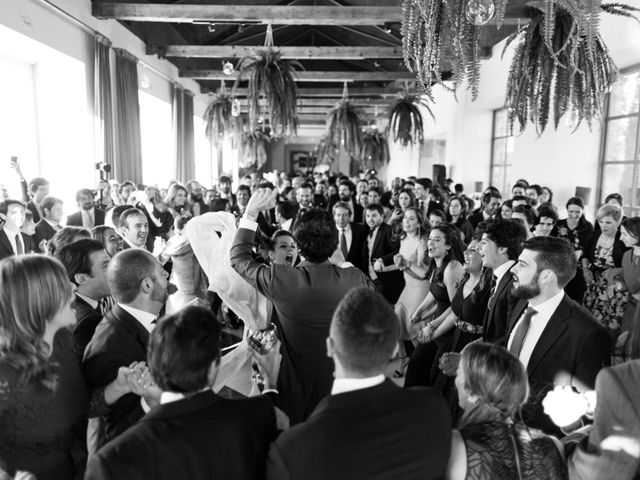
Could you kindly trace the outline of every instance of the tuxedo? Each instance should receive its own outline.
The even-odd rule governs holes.
[[[593,389],[596,377],[601,368],[610,364],[611,341],[606,329],[597,323],[592,314],[564,294],[558,306],[555,310],[534,347],[527,365],[527,371],[531,393],[529,399],[522,412],[524,421],[531,427],[541,429],[546,433],[562,436],[562,432],[543,411],[542,402],[548,391],[554,388],[554,383],[558,380],[565,384],[567,379],[580,390]],[[515,326],[527,307],[528,300],[520,300],[515,306],[511,318],[509,332],[513,331]]]
[[[38,252],[42,253],[39,247],[42,240],[48,241],[58,232],[47,220],[43,218],[35,226],[35,233],[33,236],[34,246]]]
[[[8,238],[4,229],[0,228],[0,260],[15,255],[12,245]],[[33,253],[35,250],[33,239],[28,234],[20,233],[23,242],[24,248],[24,253]]]
[[[369,252],[368,243],[368,237],[371,233],[370,230],[367,234],[367,239],[365,239],[363,253],[363,262],[366,268],[365,273],[369,274],[368,267],[374,263],[376,259],[381,259],[384,266],[389,266],[393,264],[393,258],[399,251],[399,243],[398,239],[394,239],[393,229],[389,224],[382,223],[378,228],[372,246],[371,252]],[[379,293],[383,295],[390,303],[395,305],[404,287],[404,278],[402,272],[398,270],[394,270],[386,273],[380,272],[374,272],[377,278],[374,282]]]
[[[82,213],[83,212],[79,211],[67,217],[67,226],[74,226],[83,227]],[[94,207],[94,226],[104,225],[105,219],[105,211]]]
[[[116,379],[119,367],[128,366],[133,362],[146,361],[149,333],[142,324],[120,306],[116,304],[97,326],[94,334],[84,353],[84,368],[89,388],[94,390],[103,388]],[[119,435],[132,425],[144,415],[139,396],[129,393],[119,399],[101,420],[102,427],[98,439],[98,446],[101,446]]]
[[[506,345],[509,322],[513,310],[518,300],[512,293],[514,278],[511,272],[512,266],[502,277],[496,286],[494,292],[489,299],[487,309],[483,318],[483,341],[500,345]]]
[[[348,250],[348,254],[345,260],[361,270],[367,275],[367,265],[364,260],[362,253],[364,248],[366,248],[367,232],[365,226],[355,223],[350,223],[351,233],[351,244]],[[340,229],[338,229],[339,241],[340,243]]]
[[[333,378],[333,362],[326,356],[326,342],[332,317],[336,307],[350,289],[357,287],[373,287],[369,279],[359,270],[353,267],[341,268],[328,262],[317,264],[304,261],[296,266],[274,264],[268,266],[258,262],[252,257],[252,246],[255,233],[251,228],[243,228],[242,219],[230,252],[231,265],[238,274],[273,303],[279,324],[282,360],[278,380],[278,386],[282,407],[288,415],[292,424],[299,422],[308,416],[320,400],[330,392]]]
[[[157,406],[126,432],[111,442],[91,457],[87,469],[85,480],[109,480],[132,479],[158,480],[197,479],[224,479],[253,480],[263,477],[266,457],[270,443],[276,435],[275,413],[271,401],[265,397],[228,400],[215,395],[210,389],[195,395]]]
[[[97,309],[92,308],[85,300],[76,295],[72,305],[76,318],[76,323],[73,327],[73,333],[80,352],[84,352],[87,346],[91,340],[95,332],[96,328],[103,318],[102,313]]]
[[[439,479],[445,477],[451,447],[451,421],[448,407],[442,396],[431,388],[401,389],[388,379],[384,383],[368,388],[327,396],[318,406],[306,421],[282,433],[272,445],[267,462],[267,480],[318,480]]]
[[[616,436],[637,441],[640,437],[640,360],[634,360],[619,365],[601,370],[596,379],[596,388],[597,401],[595,410],[593,427],[588,436],[578,446],[567,460],[570,478],[578,480],[623,479],[640,478],[640,458],[622,449],[618,451],[601,448],[601,443],[610,436]]]

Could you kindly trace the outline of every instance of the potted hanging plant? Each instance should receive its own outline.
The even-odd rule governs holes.
[[[242,133],[241,148],[241,152],[239,166],[242,169],[247,169],[258,170],[266,164],[267,160],[267,144],[271,141],[271,137],[261,129],[248,130],[248,129]]]
[[[363,133],[363,141],[361,154],[361,158],[363,166],[368,165],[373,168],[383,165],[389,162],[390,157],[386,135],[378,130],[377,126],[374,124]]]
[[[513,41],[518,41],[508,76],[506,104],[509,114],[509,126],[511,131],[517,119],[521,133],[530,121],[540,136],[551,120],[556,130],[562,117],[568,113],[576,130],[583,120],[590,126],[595,119],[601,118],[604,98],[616,78],[617,69],[597,29],[600,10],[633,18],[633,12],[639,12],[637,8],[618,3],[598,6],[596,1],[592,2],[595,9],[563,8],[554,4],[553,0],[530,3],[536,10],[529,24],[508,38],[505,48]],[[571,2],[562,5],[570,7]]]
[[[346,81],[343,90],[343,95],[341,101],[330,111],[327,121],[327,137],[329,142],[347,151],[351,157],[358,156],[362,145],[362,131],[367,122],[366,116],[362,110],[349,101]]]
[[[233,98],[231,94],[226,91],[223,81],[220,90],[216,93],[211,95],[211,99],[204,113],[204,119],[206,123],[205,133],[212,144],[218,146],[228,135],[235,135],[237,128],[237,118],[232,115],[233,103]]]
[[[267,118],[275,136],[291,136],[296,134],[298,126],[297,105],[297,89],[294,79],[294,73],[296,68],[302,69],[301,63],[295,61],[283,60],[280,52],[273,45],[272,28],[269,24],[264,48],[256,50],[253,54],[242,58],[236,67],[239,73],[236,84],[243,80],[248,80],[248,91],[247,95],[249,116],[249,123],[252,129],[258,128],[258,118],[262,116]],[[266,114],[260,110],[260,101],[263,97],[265,101]]]
[[[425,98],[421,96],[409,94],[405,86],[405,92],[395,103],[391,108],[389,112],[389,120],[387,128],[387,135],[395,142],[399,142],[403,148],[416,144],[422,145],[424,136],[424,124],[421,111],[419,107],[422,106],[433,116]]]
[[[314,149],[315,155],[319,164],[329,164],[336,160],[337,156],[339,153],[339,148],[336,144],[332,143],[327,134],[323,135],[319,142]]]

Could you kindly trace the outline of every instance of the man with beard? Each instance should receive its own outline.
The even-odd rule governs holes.
[[[529,399],[523,410],[523,419],[529,426],[540,429],[549,434],[562,435],[561,431],[542,410],[542,398],[556,385],[570,385],[581,391],[593,390],[598,372],[610,363],[610,339],[605,329],[597,323],[592,314],[568,297],[562,290],[576,273],[577,261],[572,247],[567,240],[551,237],[537,237],[524,242],[522,252],[512,270],[514,277],[513,295],[520,299],[513,311],[507,345],[510,352],[521,360],[527,370],[531,391]]]
[[[123,246],[126,249],[132,248],[147,249],[147,238],[149,231],[149,227],[148,218],[142,210],[135,208],[130,208],[123,212],[119,219],[122,235],[124,242]]]
[[[502,198],[499,192],[495,190],[489,190],[483,195],[481,207],[477,210],[469,217],[469,221],[474,229],[476,229],[480,223],[494,218],[500,207]]]
[[[167,299],[168,275],[159,262],[147,251],[140,249],[129,249],[119,253],[112,258],[107,269],[107,283],[116,303],[98,325],[84,355],[84,368],[89,388],[94,391],[102,389],[117,378],[119,368],[136,364],[136,368],[145,368],[139,363],[146,360],[149,335],[153,329],[158,316]],[[119,435],[145,415],[141,399],[135,393],[127,393],[114,402],[107,414],[101,418],[101,426],[98,436],[98,448]],[[146,406],[155,406],[159,403],[160,390],[152,384],[139,392]]]
[[[344,202],[351,205],[352,216],[351,220],[353,223],[362,224],[363,216],[363,207],[354,199],[356,189],[355,185],[349,180],[344,180],[339,183],[338,188],[339,202]],[[333,206],[338,202],[333,202],[329,204],[329,210],[333,212]]]
[[[76,201],[79,208],[79,211],[67,217],[66,226],[79,226],[85,228],[90,229],[96,226],[104,225],[105,219],[105,212],[102,210],[94,207],[94,201],[93,192],[88,189],[80,189],[76,195]]]

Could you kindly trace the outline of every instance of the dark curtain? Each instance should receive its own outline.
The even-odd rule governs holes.
[[[178,85],[174,84],[172,89],[173,95],[172,104],[173,126],[174,149],[176,161],[176,176],[178,181],[185,182],[194,179],[195,175],[194,140],[194,128],[193,117],[194,113],[193,98],[193,94]]]
[[[98,162],[103,162],[113,166],[114,154],[113,110],[111,90],[110,51],[111,41],[100,34],[96,34],[94,44],[94,110],[96,125],[95,132],[96,158]],[[111,178],[111,174],[107,174],[107,178]]]
[[[141,137],[140,128],[140,111],[138,93],[137,59],[125,50],[119,49],[114,49],[116,58],[115,67],[116,89],[116,145],[115,174],[119,181],[131,180],[136,183],[142,183]]]

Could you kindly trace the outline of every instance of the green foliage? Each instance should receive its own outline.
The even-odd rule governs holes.
[[[243,131],[241,139],[241,148],[239,166],[244,169],[253,167],[257,169],[261,168],[265,163],[267,159],[267,155],[266,151],[267,145],[271,140],[270,136],[260,129]]]
[[[387,128],[387,134],[390,135],[394,142],[399,142],[403,148],[414,144],[423,144],[423,139],[424,127],[422,115],[418,106],[424,106],[433,118],[433,115],[428,105],[426,100],[422,97],[405,93],[391,108],[389,112],[389,120]]]
[[[258,50],[252,55],[243,58],[238,62],[237,69],[239,73],[236,85],[242,80],[248,80],[249,123],[252,129],[258,128],[258,119],[261,115],[260,106],[260,98],[266,99],[267,118],[275,136],[291,136],[296,134],[298,126],[297,105],[297,89],[294,79],[295,68],[303,68],[298,62],[283,60],[277,48],[266,47]]]
[[[344,147],[351,156],[358,156],[362,145],[362,129],[367,124],[366,116],[363,111],[355,106],[345,97],[330,113],[327,120],[327,139],[329,143],[340,147]]]
[[[237,119],[231,115],[232,107],[232,96],[222,88],[218,93],[212,95],[211,101],[205,111],[204,116],[206,123],[206,134],[210,141],[214,145],[220,145],[226,136],[235,135],[238,125]]]
[[[374,168],[388,163],[390,159],[388,144],[386,135],[374,128],[369,128],[363,135],[363,143],[361,153],[361,158],[362,164]]]

